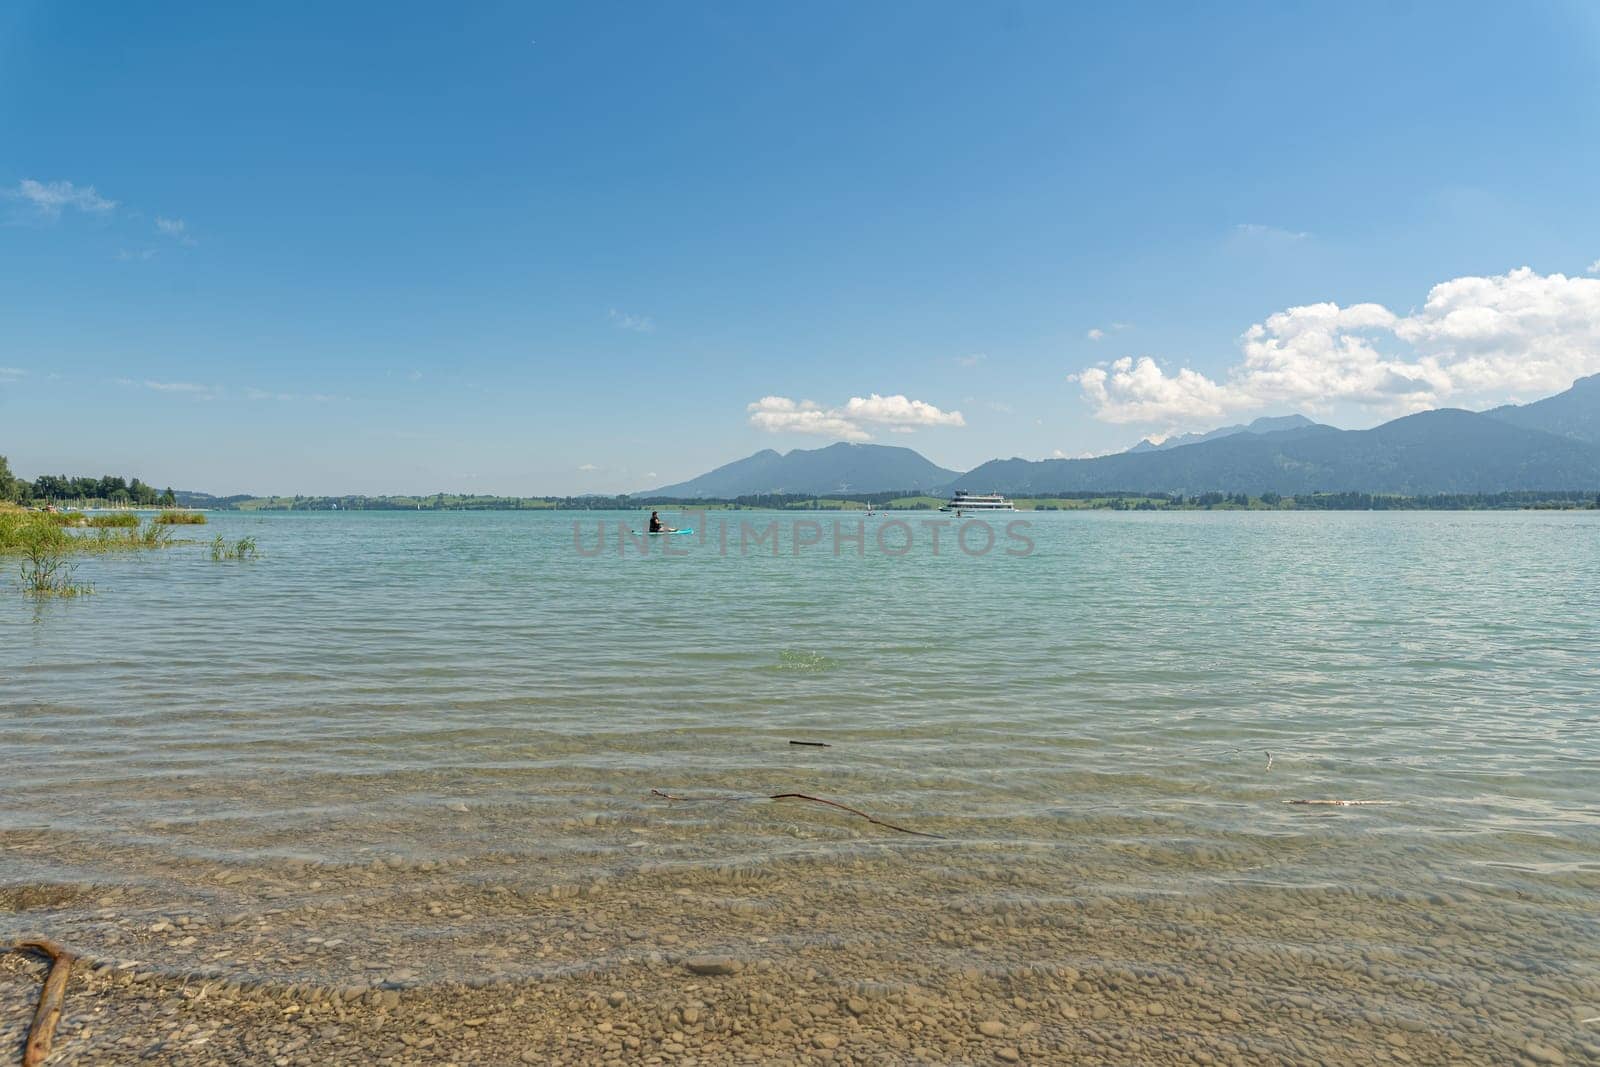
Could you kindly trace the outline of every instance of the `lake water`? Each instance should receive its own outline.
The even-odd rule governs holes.
[[[1027,515],[1031,553],[988,552],[933,551],[915,513],[909,553],[832,551],[830,516],[729,514],[694,520],[709,533],[616,554],[614,513],[231,513],[183,536],[256,536],[259,561],[215,564],[200,545],[82,564],[95,596],[38,605],[11,589],[0,601],[0,940],[40,931],[99,955],[174,971],[331,986],[604,981],[606,974],[704,952],[845,989],[920,989],[926,997],[1044,1005],[1036,1055],[1147,1059],[1177,1037],[1222,1058],[1496,1060],[1553,1052],[1579,1062],[1600,1049],[1600,513],[1068,513]],[[781,522],[780,552],[720,550],[717,522]],[[694,799],[812,793],[938,838],[911,836],[805,800],[665,800],[651,790]],[[823,544],[794,553],[789,541],[796,518],[822,522]],[[591,558],[596,521],[611,524],[607,552]]]

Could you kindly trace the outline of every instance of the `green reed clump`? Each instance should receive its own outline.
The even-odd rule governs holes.
[[[0,509],[0,554],[23,554],[41,544],[48,544],[63,555],[93,554],[116,551],[152,549],[167,547],[175,542],[169,528],[153,522],[141,526],[135,517],[133,522],[119,521],[95,524],[91,532],[76,534],[68,532],[72,516],[65,523],[60,513],[31,512],[18,509]],[[82,515],[75,517],[82,523]]]
[[[62,528],[57,515],[9,509],[0,510],[0,553],[14,554],[28,550],[43,542],[63,544],[73,539]]]
[[[66,556],[73,538],[63,533],[60,527],[53,524],[36,522],[22,525],[9,531],[14,549],[20,552],[23,558],[20,573],[23,591],[29,595],[38,596],[75,597],[93,592],[93,585],[74,581],[76,567]]]
[[[251,560],[257,559],[259,554],[255,537],[246,537],[233,542],[228,542],[219,534],[210,543],[212,561]]]
[[[127,528],[138,527],[140,523],[138,516],[129,512],[120,512],[107,514],[98,514],[88,518],[86,525],[92,528]]]
[[[162,525],[203,525],[207,523],[207,518],[203,513],[174,510],[163,510],[154,521]]]

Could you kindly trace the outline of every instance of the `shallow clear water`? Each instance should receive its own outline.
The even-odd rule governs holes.
[[[681,947],[803,959],[821,973],[939,985],[969,966],[1144,975],[1252,998],[1292,989],[1382,1036],[1397,1017],[1439,1029],[1467,1056],[1539,1040],[1581,1056],[1600,1016],[1600,525],[1596,513],[1092,513],[1032,515],[1030,555],[931,553],[917,514],[912,552],[833,555],[831,542],[793,554],[785,524],[781,554],[718,552],[716,537],[673,539],[682,556],[580,555],[609,513],[216,514],[193,535],[257,536],[261,560],[214,564],[199,545],[82,564],[95,596],[38,605],[12,590],[0,605],[0,939],[41,929],[112,957],[329,985],[578,973]],[[697,797],[806,791],[942,838],[909,837],[804,801],[669,802],[650,790]],[[150,935],[148,925],[180,913],[209,934],[187,945]],[[1294,799],[1381,801],[1354,807],[1285,804]],[[360,945],[359,959],[322,948],[328,939]]]

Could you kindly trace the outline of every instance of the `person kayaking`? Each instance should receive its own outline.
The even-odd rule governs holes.
[[[655,534],[673,532],[673,528],[665,526],[659,516],[659,512],[653,511],[649,521],[648,533]]]

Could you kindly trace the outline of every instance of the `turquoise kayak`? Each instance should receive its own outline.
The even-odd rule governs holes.
[[[693,528],[687,528],[674,530],[654,532],[650,532],[648,536],[660,536],[679,535],[677,536],[691,535],[695,532]]]

